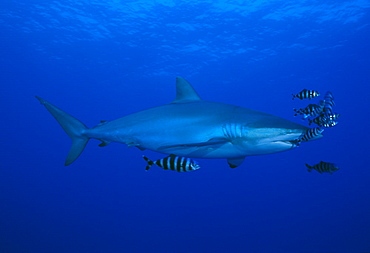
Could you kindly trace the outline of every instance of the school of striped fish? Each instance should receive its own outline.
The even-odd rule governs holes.
[[[325,94],[324,99],[320,101],[316,104],[310,104],[304,108],[298,109],[293,109],[295,112],[295,116],[301,115],[303,120],[308,120],[308,124],[310,125],[314,123],[318,127],[310,128],[296,140],[295,145],[298,146],[303,142],[316,139],[325,130],[322,128],[327,128],[332,127],[338,124],[337,120],[341,114],[333,112],[334,100],[333,94],[329,90]],[[312,166],[305,164],[309,172],[313,169],[320,173],[327,173],[331,174],[340,169],[336,164],[328,162],[320,161],[319,163]],[[321,95],[318,91],[304,89],[296,94],[292,94],[292,99],[297,98],[301,100],[308,99],[310,100]]]
[[[299,146],[301,143],[316,139],[322,134],[324,130],[323,128],[328,128],[337,125],[337,119],[339,118],[340,114],[333,112],[334,100],[333,94],[329,91],[325,93],[324,99],[315,104],[310,104],[304,108],[298,109],[293,109],[295,112],[295,116],[301,115],[303,120],[308,120],[308,124],[310,125],[314,123],[317,127],[310,128],[298,138],[295,140],[295,146]],[[185,172],[197,170],[201,167],[197,162],[190,158],[173,155],[166,156],[167,157],[153,161],[145,156],[142,156],[147,163],[146,170],[150,169],[153,164],[164,169],[179,172]],[[321,161],[313,166],[306,164],[309,172],[313,169],[320,173],[327,173],[331,174],[340,169],[336,164],[328,162]],[[311,100],[320,95],[319,91],[304,89],[296,94],[292,94],[293,100],[297,98],[301,100],[307,99]]]

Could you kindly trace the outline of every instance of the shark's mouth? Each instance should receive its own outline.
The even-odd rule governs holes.
[[[287,142],[294,141],[300,137],[301,135],[305,133],[305,129],[294,129],[274,128],[262,128],[258,129],[250,129],[248,134],[247,135],[247,139],[256,139],[261,140],[264,142]]]
[[[295,140],[291,141],[276,141],[276,143],[281,144],[281,145],[289,147],[291,149],[292,149],[299,146],[299,143]]]

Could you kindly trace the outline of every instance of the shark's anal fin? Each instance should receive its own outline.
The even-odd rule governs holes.
[[[242,164],[245,158],[246,157],[239,157],[237,158],[228,158],[227,161],[230,167],[231,168],[235,168],[239,166],[241,164]]]
[[[206,142],[194,143],[181,144],[164,146],[158,148],[158,150],[161,150],[173,148],[179,148],[186,147],[184,148],[191,147],[203,147],[217,145],[225,144],[225,143],[229,142],[229,140],[222,138],[214,138],[216,139],[212,139]]]
[[[99,140],[103,142],[98,145],[100,147],[104,147],[110,144],[110,142],[102,140]]]

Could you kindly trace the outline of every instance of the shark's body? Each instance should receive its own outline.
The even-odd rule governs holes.
[[[176,98],[172,103],[148,109],[111,121],[102,123],[92,128],[88,128],[78,120],[37,96],[39,100],[57,120],[71,138],[73,143],[65,164],[69,165],[79,156],[90,138],[101,140],[103,147],[111,142],[118,142],[144,149],[148,149],[162,153],[194,158],[226,158],[231,167],[235,167],[241,164],[246,156],[269,154],[289,150],[296,147],[295,141],[309,128],[276,116],[249,109],[227,104],[205,101],[200,98],[192,87],[185,79],[177,77],[177,93]]]

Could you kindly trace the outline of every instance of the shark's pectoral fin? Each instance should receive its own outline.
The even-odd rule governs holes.
[[[226,143],[230,141],[224,138],[214,138],[207,141],[206,142],[194,143],[181,144],[162,146],[157,149],[160,150],[161,150],[173,148],[180,148],[187,147],[185,148],[192,147],[207,147],[217,145],[221,145]]]
[[[231,168],[235,168],[239,166],[241,164],[242,164],[245,158],[246,157],[239,157],[237,158],[228,158],[227,161],[230,167]]]

